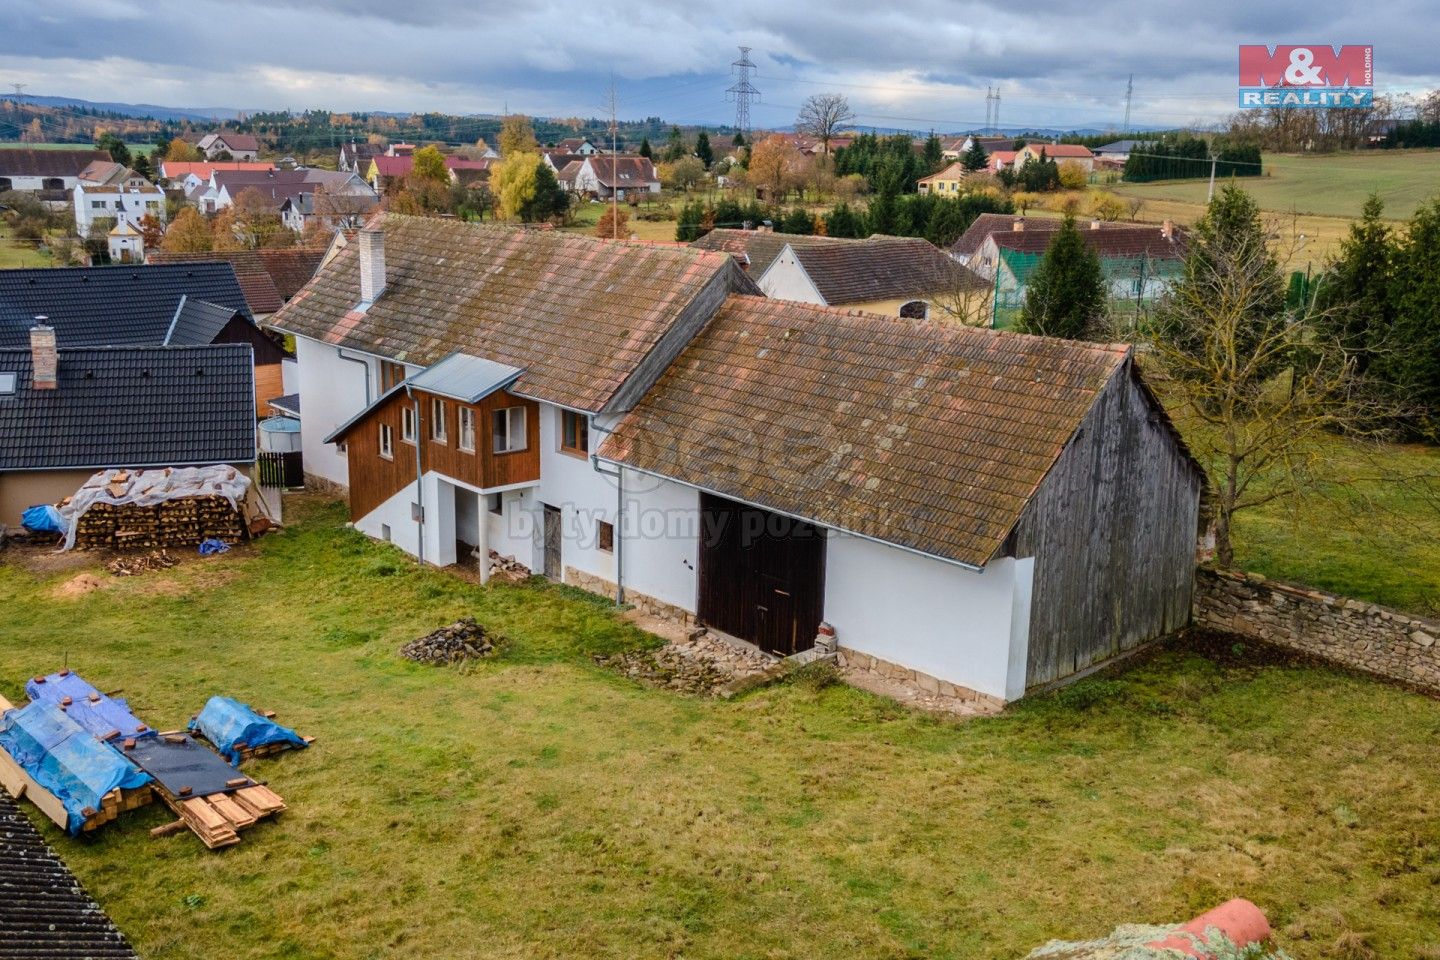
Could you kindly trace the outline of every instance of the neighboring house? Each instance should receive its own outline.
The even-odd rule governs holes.
[[[1074,162],[1084,169],[1087,173],[1093,171],[1095,158],[1093,153],[1086,146],[1075,144],[1043,143],[1027,143],[1021,150],[1017,151],[1013,164],[1016,167],[1022,166],[1027,160],[1033,159],[1038,161],[1043,153],[1046,158],[1057,163]]]
[[[969,135],[965,137],[952,140],[945,144],[942,149],[942,155],[947,159],[957,159],[972,148],[977,143],[987,155],[1000,151],[1013,150],[1014,137]]]
[[[962,188],[961,184],[970,173],[961,162],[953,162],[937,173],[920,179],[917,183],[917,190],[921,195],[934,194],[942,196],[957,196]]]
[[[246,306],[256,322],[262,324],[312,278],[326,255],[325,248],[293,247],[287,248],[225,251],[185,252],[153,251],[149,257],[149,264],[209,263],[224,262],[232,265]]]
[[[140,187],[151,186],[150,181],[124,165],[110,161],[93,161],[79,175],[79,185],[92,186],[109,186]]]
[[[331,230],[360,227],[380,204],[380,197],[372,190],[336,193],[325,191],[310,191],[286,198],[282,203],[279,212],[283,224],[299,234],[316,224]]]
[[[383,193],[392,185],[408,176],[412,170],[414,161],[412,152],[397,156],[378,156],[371,158],[363,178],[377,192]],[[445,156],[445,162],[451,181],[468,185],[482,179],[488,178],[489,172],[496,161],[492,158],[470,160],[455,156]]]
[[[145,247],[142,232],[126,220],[120,220],[107,232],[107,250],[111,262],[119,264],[144,262],[145,257]]]
[[[355,173],[363,177],[370,161],[374,156],[383,153],[383,149],[373,144],[352,142],[340,145],[337,166],[337,170]]]
[[[588,155],[574,174],[572,190],[577,193],[604,200],[614,197],[622,200],[648,193],[658,193],[661,188],[653,163],[649,158],[643,157]]]
[[[14,191],[35,194],[39,199],[53,203],[69,203],[82,174],[98,161],[111,162],[109,154],[102,151],[78,149],[74,150],[60,149],[9,148],[0,150],[0,193]]]
[[[777,233],[766,226],[751,230],[717,227],[690,244],[692,248],[728,253],[735,257],[745,271],[753,278],[760,278],[787,246],[841,244],[853,241],[821,236]]]
[[[26,330],[26,346],[0,348],[0,434],[8,439],[0,448],[0,523],[15,525],[29,506],[56,502],[73,493],[97,470],[112,468],[158,468],[227,463],[249,471],[256,460],[256,417],[253,354],[248,345],[75,347],[57,344],[55,329],[36,323]]]
[[[558,142],[553,149],[567,154],[585,157],[596,155],[602,152],[589,138],[567,138]]]
[[[663,600],[710,626],[787,655],[811,647],[821,622],[832,626],[841,650],[918,672],[993,702],[1003,702],[1096,665],[1188,623],[1203,474],[1137,371],[1130,348],[1013,335],[965,327],[917,326],[863,314],[751,297],[733,297],[599,447],[599,461],[624,470],[636,515],[660,509],[697,518],[684,535],[658,539],[630,533],[625,540],[627,599],[649,586],[651,566],[672,574]]]
[[[207,185],[215,171],[235,171],[266,172],[276,170],[275,164],[267,162],[190,162],[164,161],[160,167],[160,177],[170,188],[183,191],[187,196],[199,186]]]
[[[1015,214],[981,213],[950,248],[949,252],[958,262],[975,267],[970,261],[980,249],[991,234],[1013,232],[1049,233],[1059,229],[1063,222],[1061,217],[1028,217]],[[1109,230],[1137,226],[1132,223],[1124,222],[1094,221],[1089,225],[1093,228]],[[983,276],[993,276],[990,270],[976,270]],[[1151,226],[1159,228],[1164,224]]]
[[[1097,159],[1116,161],[1123,165],[1128,159],[1131,152],[1143,149],[1149,142],[1133,139],[1123,139],[1094,148],[1092,152]]]
[[[228,153],[232,161],[253,161],[257,159],[259,151],[259,143],[253,135],[224,131],[207,134],[198,141],[197,148],[207,159],[214,159],[224,153]]]
[[[258,388],[257,405],[283,393],[283,348],[255,324],[233,267],[226,262],[156,263],[140,267],[116,266],[0,270],[0,348],[18,348],[28,343],[28,329],[39,321],[53,329],[63,347],[193,346],[220,343],[248,344],[255,369],[250,380]]]
[[[203,212],[217,212],[231,206],[242,193],[253,191],[263,197],[271,211],[280,216],[287,226],[299,232],[305,227],[307,214],[301,211],[298,202],[302,197],[319,193],[329,198],[321,204],[324,218],[336,220],[336,225],[343,225],[347,218],[358,218],[373,210],[378,203],[378,193],[353,173],[307,169],[255,171],[215,171],[197,200]],[[315,215],[313,198],[308,207],[310,217]],[[289,219],[285,219],[287,201],[291,201]]]
[[[148,183],[141,187],[88,185],[81,182],[73,190],[73,208],[76,233],[81,239],[88,236],[92,225],[96,220],[113,221],[112,226],[122,223],[138,224],[144,216],[150,215],[163,224],[165,220],[164,192]]]
[[[1018,165],[1018,152],[1011,150],[996,150],[987,153],[987,169],[997,173],[1002,170]]]
[[[584,159],[572,159],[556,172],[556,178],[559,185],[567,191],[573,193],[577,192],[577,180],[584,166]]]
[[[497,553],[539,573],[684,623],[699,622],[782,655],[806,651],[828,622],[847,658],[882,661],[987,703],[1004,702],[1090,668],[1188,623],[1203,476],[1135,367],[1131,349],[932,325],[759,297],[730,257],[686,248],[610,243],[576,236],[386,215],[358,234],[273,321],[297,338],[301,387],[282,407],[305,412],[305,460],[314,482],[347,487],[355,528],[441,566]]]
[[[585,156],[578,154],[572,154],[556,148],[542,150],[542,156],[546,164],[558,175],[568,164],[582,162]]]
[[[413,155],[417,145],[410,143],[402,142],[400,143],[390,144],[385,150],[384,155],[392,157],[407,157]]]
[[[964,310],[960,301],[987,294],[990,284],[922,238],[875,237],[864,240],[847,240],[822,244],[788,244],[756,281],[768,297],[821,305],[843,306],[864,311],[914,319],[942,316],[947,310]]]
[[[1096,220],[1079,228],[1083,241],[1099,258],[1112,300],[1138,304],[1154,302],[1180,274],[1187,248],[1187,234],[1168,221],[1161,224],[1108,223]],[[991,232],[968,262],[969,267],[993,285],[998,308],[1018,308],[1023,302],[1028,282],[1054,239],[1055,229],[1028,229]]]

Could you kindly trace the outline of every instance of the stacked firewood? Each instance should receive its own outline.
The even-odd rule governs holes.
[[[224,497],[183,497],[153,506],[119,505],[102,502],[93,503],[76,521],[75,544],[76,548],[147,548],[195,545],[206,539],[218,539],[232,544],[246,538],[247,529],[242,516]]]

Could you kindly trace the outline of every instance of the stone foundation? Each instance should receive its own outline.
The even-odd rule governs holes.
[[[982,693],[888,661],[842,646],[838,647],[838,664],[847,677],[853,675],[861,679],[868,674],[887,684],[912,689],[921,705],[965,713],[986,712],[998,712],[1006,705],[1003,699]]]
[[[306,472],[303,476],[303,481],[306,491],[337,499],[348,500],[348,487],[318,475]]]
[[[1195,625],[1221,630],[1320,658],[1347,667],[1399,681],[1427,691],[1440,694],[1440,624],[1392,609],[1292,585],[1269,581],[1258,575],[1201,568],[1197,571],[1194,611]]]
[[[674,605],[626,588],[624,600],[642,614],[689,628],[695,624],[694,614]],[[613,598],[616,592],[616,585],[607,579],[582,571],[570,566],[565,566],[563,572],[563,582],[592,593]]]

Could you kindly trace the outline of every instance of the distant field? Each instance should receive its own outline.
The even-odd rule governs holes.
[[[93,144],[89,143],[32,143],[12,141],[0,141],[0,149],[68,150],[85,149],[94,149]],[[154,146],[150,143],[126,143],[127,147],[133,151],[137,148],[147,148]]]
[[[1398,150],[1322,155],[1265,155],[1265,176],[1237,180],[1266,210],[1345,218],[1359,216],[1364,200],[1374,190],[1385,200],[1387,217],[1406,220],[1418,206],[1440,193],[1440,150]],[[1122,195],[1204,204],[1209,184],[1206,179],[1118,185],[1110,189]]]
[[[15,240],[10,230],[4,223],[0,223],[0,268],[41,267],[51,266],[53,261],[49,254],[40,252],[32,241]]]

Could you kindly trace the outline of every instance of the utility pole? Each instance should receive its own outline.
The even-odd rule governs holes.
[[[749,56],[752,48],[740,45],[741,57],[732,63],[732,72],[737,78],[736,82],[727,89],[727,98],[736,104],[736,128],[749,142],[751,133],[750,103],[760,101],[760,92],[750,81],[751,72],[757,68]]]
[[[1122,126],[1122,134],[1128,134],[1130,128],[1132,99],[1133,91],[1133,72],[1128,78],[1125,99],[1125,107],[1124,118]]]
[[[1211,160],[1211,167],[1207,197],[1207,204],[1213,200],[1214,194],[1217,162],[1218,158],[1212,149],[1210,158]]]
[[[617,95],[613,71],[612,72],[609,88],[608,103],[610,115],[609,129],[611,136],[611,156],[610,154],[612,185],[612,239],[619,239],[618,196],[618,132],[617,109]]]
[[[991,86],[987,84],[986,101],[986,118],[983,130],[987,134],[992,131],[993,90]]]
[[[28,84],[21,82],[13,82],[12,85],[14,89],[17,102],[23,94],[23,91]]]
[[[994,131],[992,132],[999,133],[999,122],[1001,98],[999,85],[996,85],[994,95],[994,115],[993,119]]]

